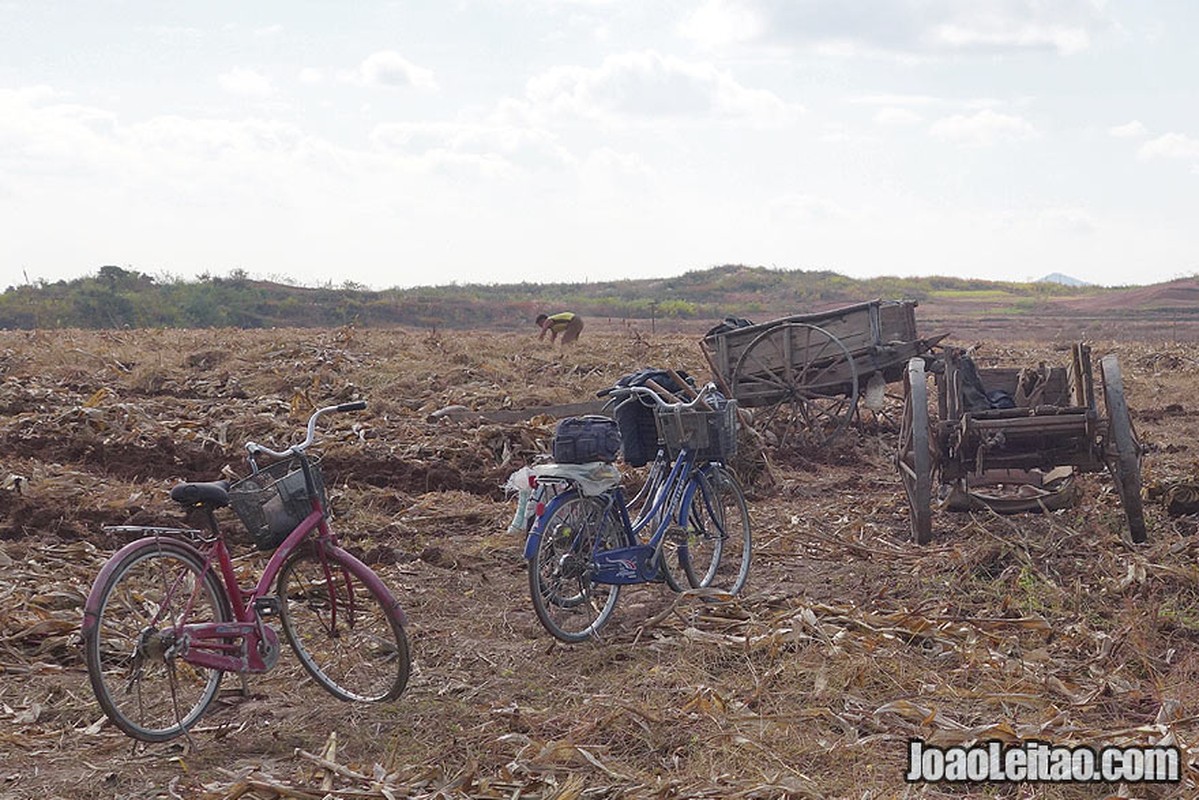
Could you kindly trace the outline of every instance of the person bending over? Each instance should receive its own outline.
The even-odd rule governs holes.
[[[578,339],[583,327],[583,321],[581,317],[573,312],[561,312],[553,315],[539,314],[534,322],[541,328],[538,340],[543,340],[547,332],[551,335],[551,343],[556,341],[559,334],[562,334],[562,344],[574,343]]]

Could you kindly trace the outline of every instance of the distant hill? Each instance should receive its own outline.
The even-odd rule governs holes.
[[[1053,283],[1066,286],[1077,287],[1089,286],[1091,284],[1076,278],[1057,272],[1055,272],[1038,279],[1037,283]]]
[[[1129,287],[1080,298],[1064,298],[1055,305],[1079,312],[1120,316],[1163,316],[1174,318],[1199,316],[1199,278],[1184,278],[1172,281],[1145,286]]]
[[[160,279],[129,269],[105,265],[94,275],[67,281],[29,283],[7,288],[0,296],[0,328],[272,327],[403,326],[445,329],[529,329],[537,313],[574,310],[587,318],[614,321],[660,320],[700,327],[733,314],[760,322],[880,298],[918,301],[921,318],[1000,321],[1070,313],[1092,313],[1125,320],[1135,314],[1150,320],[1162,309],[1199,319],[1199,282],[1193,279],[1154,286],[1115,289],[1047,280],[1022,283],[963,279],[948,276],[852,278],[830,271],[791,270],[741,265],[722,265],[664,278],[578,283],[473,284],[373,291],[352,283],[307,288],[251,279],[239,269],[224,277],[204,276],[198,280]]]

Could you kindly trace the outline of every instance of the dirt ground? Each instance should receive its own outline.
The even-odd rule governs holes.
[[[583,401],[624,373],[649,364],[708,374],[694,336],[614,323],[592,325],[574,348],[554,347],[526,335],[398,330],[0,331],[0,798],[353,798],[1194,797],[1199,791],[1199,585],[1197,521],[1147,499],[1149,543],[1130,545],[1117,495],[1107,474],[1085,474],[1076,506],[1050,514],[934,513],[934,543],[919,547],[908,539],[907,504],[892,461],[898,432],[888,424],[855,427],[829,447],[767,452],[774,474],[744,462],[756,546],[749,586],[738,602],[715,606],[657,585],[627,590],[600,643],[556,645],[531,611],[519,536],[505,532],[515,506],[500,487],[509,474],[546,451],[555,421],[546,415],[509,423],[433,412],[456,404],[483,412]],[[89,689],[77,633],[90,582],[120,541],[100,525],[181,523],[166,494],[176,482],[245,473],[244,442],[284,445],[297,433],[314,405],[368,399],[368,411],[332,419],[319,446],[339,532],[382,575],[407,611],[415,672],[401,699],[379,707],[342,704],[305,680],[289,651],[268,675],[227,676],[223,694],[189,738],[160,745],[137,745],[107,724]],[[945,746],[992,740],[1090,746],[1172,744],[1182,749],[1184,781],[1168,785],[904,784],[908,741],[914,737]],[[1153,497],[1198,475],[1199,348],[1149,328],[1132,339],[1092,339],[1095,355],[1118,353]],[[1069,340],[1019,341],[1012,332],[983,340],[976,354],[982,366],[1066,363]],[[266,562],[243,545],[236,551],[247,576]]]

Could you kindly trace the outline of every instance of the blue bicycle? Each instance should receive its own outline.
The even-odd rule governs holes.
[[[622,386],[606,391],[618,402],[641,402],[653,409],[659,440],[658,452],[640,492],[627,501],[616,471],[608,482],[582,479],[566,470],[539,473],[533,496],[535,518],[524,547],[533,606],[542,625],[559,640],[576,643],[596,636],[615,610],[622,585],[664,581],[672,590],[710,588],[730,596],[739,593],[747,581],[751,557],[751,526],[744,494],[732,471],[723,463],[736,449],[737,413],[735,400],[723,398],[710,383],[690,401],[681,401],[656,387]]]

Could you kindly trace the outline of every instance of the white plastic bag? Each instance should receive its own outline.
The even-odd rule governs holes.
[[[510,475],[504,485],[506,492],[510,494],[515,492],[517,496],[517,507],[512,520],[507,529],[509,533],[527,533],[527,508],[529,499],[532,493],[533,470],[528,467],[524,467]]]

